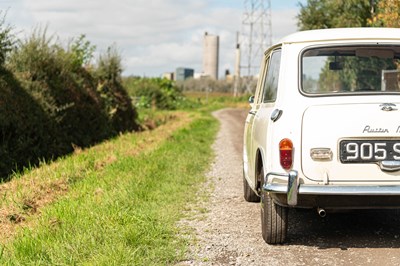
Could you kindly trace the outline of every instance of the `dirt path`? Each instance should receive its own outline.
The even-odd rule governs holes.
[[[304,210],[298,211],[290,209],[288,241],[285,245],[270,246],[265,243],[261,236],[260,213],[259,204],[245,202],[243,198],[242,169],[242,146],[244,121],[247,114],[247,110],[239,109],[225,109],[214,113],[215,117],[221,121],[221,127],[214,146],[216,157],[210,173],[211,195],[208,203],[204,203],[207,213],[199,218],[183,222],[195,230],[198,241],[191,249],[188,260],[178,265],[400,265],[400,221],[399,214],[393,211],[363,211],[347,213],[328,213],[327,217],[321,218],[313,211]]]

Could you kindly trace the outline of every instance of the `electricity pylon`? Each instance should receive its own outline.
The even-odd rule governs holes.
[[[258,73],[262,57],[264,52],[272,43],[272,34],[271,11],[271,0],[244,0],[244,10],[242,22],[242,28],[240,42],[241,55],[240,60],[241,76],[249,81]],[[249,82],[246,82],[246,90],[250,92]]]

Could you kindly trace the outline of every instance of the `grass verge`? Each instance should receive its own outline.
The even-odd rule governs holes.
[[[79,151],[74,155],[50,165],[46,165],[21,176],[8,186],[15,186],[15,196],[7,198],[7,189],[0,187],[0,192],[3,196],[2,210],[9,210],[1,218],[9,224],[18,222],[11,219],[10,213],[16,213],[16,217],[25,215],[21,226],[2,241],[0,264],[39,265],[73,265],[77,264],[102,265],[163,265],[181,260],[184,256],[186,240],[178,234],[176,223],[182,218],[182,213],[194,201],[193,192],[200,186],[212,156],[211,146],[217,129],[217,122],[209,116],[187,116],[178,120],[172,129],[170,123],[138,138],[137,134],[128,134],[84,151]],[[46,198],[46,188],[54,188],[58,191],[48,204],[38,209],[33,202],[39,202],[41,198]],[[33,189],[41,186],[45,186],[36,193],[29,193],[29,188]]]

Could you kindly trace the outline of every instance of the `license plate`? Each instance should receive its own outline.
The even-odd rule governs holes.
[[[340,143],[340,159],[342,163],[370,163],[382,161],[400,161],[400,140],[342,140]]]

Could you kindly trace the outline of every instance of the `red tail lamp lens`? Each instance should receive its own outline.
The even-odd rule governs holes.
[[[293,160],[293,144],[291,140],[289,139],[284,139],[279,142],[280,155],[280,163],[282,167],[286,170],[290,170],[292,166]]]

